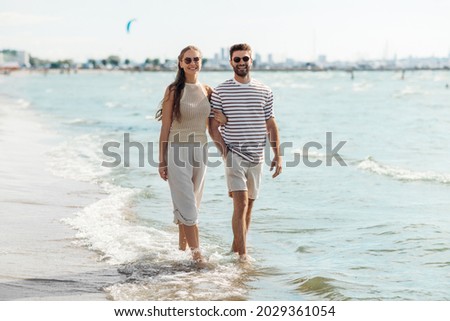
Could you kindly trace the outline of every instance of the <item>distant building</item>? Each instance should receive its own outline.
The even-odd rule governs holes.
[[[318,62],[322,64],[325,64],[327,62],[327,58],[326,55],[319,55],[318,58]]]
[[[284,67],[288,68],[292,68],[294,67],[296,63],[294,59],[290,58],[286,58],[284,65]]]
[[[262,63],[262,58],[260,54],[259,53],[255,53],[254,58],[254,63],[255,67],[259,67]]]
[[[268,54],[268,63],[269,65],[273,65],[274,64],[273,55],[274,54]]]
[[[17,61],[21,66],[22,67],[30,67],[30,56],[27,52],[23,51],[18,51],[17,54]]]
[[[227,52],[226,48],[221,48],[221,60],[228,60],[227,57],[226,50]]]
[[[30,56],[27,52],[23,51],[9,50],[4,50],[0,52],[0,64],[16,64],[21,67],[30,67]]]

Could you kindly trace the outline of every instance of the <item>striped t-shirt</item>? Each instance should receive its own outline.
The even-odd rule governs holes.
[[[253,163],[259,163],[263,161],[264,153],[264,149],[266,142],[266,121],[274,116],[273,111],[273,93],[269,87],[256,80],[252,79],[249,83],[245,84],[240,83],[232,79],[230,79],[217,86],[212,94],[211,101],[211,106],[216,109],[220,110],[227,118],[227,123],[220,128],[223,139],[229,150],[237,154],[243,158]],[[213,118],[213,113],[209,116]]]

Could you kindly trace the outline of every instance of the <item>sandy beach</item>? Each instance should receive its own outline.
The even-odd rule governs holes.
[[[101,198],[101,194],[96,186],[89,184],[56,177],[50,172],[47,155],[57,138],[57,133],[51,132],[40,124],[38,116],[33,114],[23,102],[0,97],[0,165],[0,300],[103,300],[107,299],[101,288],[117,281],[119,277],[116,270],[97,260],[94,252],[73,244],[76,232],[64,223],[61,219],[73,217],[77,211]]]

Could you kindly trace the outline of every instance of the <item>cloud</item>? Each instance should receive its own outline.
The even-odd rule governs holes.
[[[27,26],[52,22],[59,21],[63,18],[58,17],[30,14],[15,12],[0,12],[0,27],[10,27]]]

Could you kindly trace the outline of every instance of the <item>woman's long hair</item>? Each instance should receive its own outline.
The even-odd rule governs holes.
[[[177,121],[181,119],[180,107],[180,103],[182,92],[185,86],[186,77],[183,69],[181,68],[180,63],[182,60],[185,53],[189,50],[197,51],[201,54],[200,50],[196,46],[190,45],[182,49],[178,57],[178,69],[176,77],[174,81],[168,87],[169,91],[174,93],[173,115]],[[160,107],[156,113],[155,117],[159,122],[162,118],[162,107],[164,102],[164,98],[160,103]],[[167,95],[167,100],[169,97]]]

